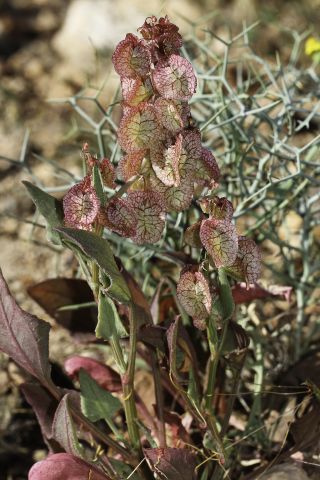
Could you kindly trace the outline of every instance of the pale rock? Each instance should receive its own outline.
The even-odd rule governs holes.
[[[178,23],[182,34],[190,31],[190,26],[179,14],[188,19],[194,20],[201,15],[202,9],[199,3],[183,0],[173,0],[162,8],[160,0],[156,0],[128,2],[127,0],[94,0],[73,0],[66,12],[64,23],[53,39],[53,46],[62,58],[70,62],[76,67],[82,70],[91,71],[95,63],[95,50],[111,52],[119,41],[123,39],[128,32],[136,33],[136,29],[142,25],[146,17],[152,15],[161,16],[168,14],[173,22]]]
[[[273,467],[267,472],[261,476],[259,476],[259,480],[310,480],[304,470],[295,464],[287,463],[277,465]]]

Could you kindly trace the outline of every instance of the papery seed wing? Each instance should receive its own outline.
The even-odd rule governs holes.
[[[202,243],[209,254],[212,258],[217,268],[232,265],[236,259],[238,248],[238,238],[235,226],[231,223],[224,220],[209,219],[204,221],[203,220],[200,230],[200,236]]]
[[[173,186],[169,187],[163,184],[155,175],[150,175],[150,184],[153,190],[159,193],[163,197],[165,206],[165,210],[168,212],[173,211],[179,212],[184,210],[188,208],[191,204],[194,192],[194,187],[193,182],[188,179],[182,181],[178,187]]]
[[[158,121],[162,126],[168,130],[173,133],[177,133],[182,129],[184,124],[182,119],[178,108],[176,104],[173,100],[168,100],[164,98],[158,98],[155,103],[155,111]]]
[[[167,99],[182,100],[189,100],[195,92],[197,83],[193,68],[190,62],[181,56],[173,54],[167,60],[159,61],[153,73],[153,81],[156,88],[161,96]]]
[[[227,273],[239,281],[245,281],[248,286],[254,283],[259,279],[261,271],[261,256],[259,248],[253,240],[242,236],[240,236],[238,240],[238,253],[236,258],[233,264],[229,265],[226,269]]]
[[[220,171],[216,160],[211,151],[205,148],[202,148],[202,152],[201,157],[197,160],[196,175],[196,182],[201,185],[213,188],[217,186],[220,176]]]
[[[152,167],[156,175],[163,184],[167,186],[179,186],[180,182],[179,166],[182,146],[182,136],[178,135],[174,144],[167,147],[160,146],[162,145],[155,144],[153,148],[151,148],[151,159]]]
[[[63,202],[64,215],[66,224],[72,227],[84,229],[88,228],[95,220],[98,214],[100,203],[96,193],[92,187],[87,185],[86,178],[83,182],[73,185],[64,197]]]
[[[189,315],[198,320],[205,320],[209,315],[211,310],[212,302],[209,286],[208,282],[201,272],[193,270],[192,266],[191,269],[182,271],[177,287],[177,297],[184,309]]]
[[[185,243],[192,247],[201,248],[202,246],[201,240],[200,237],[200,229],[202,221],[203,220],[199,220],[199,221],[192,225],[188,227],[184,233],[184,239]]]
[[[193,130],[189,130],[183,135],[182,150],[181,156],[179,164],[179,169],[181,178],[192,178],[193,183],[195,180],[195,175],[197,163],[201,155],[201,136],[199,130],[195,129]]]
[[[101,223],[111,230],[119,234],[120,235],[128,238],[134,236],[136,232],[136,217],[134,209],[127,200],[122,199],[118,198],[114,198],[109,201],[105,207],[99,214],[99,219]]]
[[[234,211],[232,203],[225,197],[213,196],[215,197],[204,197],[199,200],[200,208],[201,206],[202,211],[215,219],[220,220],[232,221]]]
[[[108,158],[104,158],[100,163],[99,166],[101,174],[102,179],[105,186],[111,188],[115,188],[115,182],[116,174],[115,169],[113,165]]]
[[[161,237],[165,223],[165,211],[161,196],[159,196],[156,192],[146,191],[133,191],[128,194],[127,200],[129,204],[134,210],[136,219],[136,231],[132,238],[133,241],[138,244],[151,243],[156,243]]]
[[[144,77],[148,75],[151,65],[151,56],[148,48],[140,42],[136,36],[131,34],[128,34],[125,39],[118,44],[112,56],[112,62],[117,73],[122,77],[136,78],[141,76]]]
[[[151,97],[153,93],[151,81],[147,78],[144,82],[139,78],[126,78],[121,78],[121,87],[122,91],[123,101],[130,106],[136,106],[142,102],[146,101]]]
[[[149,148],[151,142],[153,142],[155,137],[159,137],[161,134],[154,110],[154,108],[150,105],[143,105],[139,107],[134,107],[127,109],[120,122],[118,138],[120,146],[127,152],[132,152],[143,149]]]
[[[145,156],[146,152],[145,150],[142,150],[130,153],[129,153],[120,159],[117,171],[119,178],[127,182],[131,178],[139,174],[141,167],[142,161]]]

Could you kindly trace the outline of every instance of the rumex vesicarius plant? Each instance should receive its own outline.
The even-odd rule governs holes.
[[[241,370],[248,345],[247,333],[233,320],[234,304],[229,279],[245,282],[248,288],[258,280],[260,269],[260,252],[253,240],[239,235],[233,222],[233,207],[229,199],[216,196],[220,172],[213,153],[202,146],[200,132],[193,120],[188,102],[196,90],[197,80],[191,63],[180,54],[182,39],[177,27],[166,18],[149,17],[139,30],[140,38],[129,33],[118,45],[113,55],[114,68],[120,76],[122,95],[122,114],[117,137],[124,154],[117,167],[107,158],[100,159],[90,152],[88,144],[83,145],[82,154],[86,167],[86,176],[65,194],[62,205],[54,198],[26,181],[26,186],[41,214],[45,217],[51,241],[71,248],[78,260],[84,277],[91,288],[99,311],[95,334],[109,345],[117,371],[92,359],[79,356],[69,359],[65,366],[67,373],[80,382],[80,391],[58,388],[51,379],[48,352],[48,325],[21,310],[11,296],[3,280],[1,292],[1,322],[3,333],[0,340],[0,348],[36,379],[38,383],[27,383],[21,388],[37,415],[51,455],[30,470],[29,480],[80,479],[166,478],[172,480],[202,478],[218,478],[227,458],[224,441],[232,409],[232,403],[222,419],[217,417],[213,402],[218,368],[223,357],[236,378]],[[185,229],[183,241],[191,253],[195,248],[201,261],[197,262],[191,254],[183,256],[180,278],[176,286],[171,278],[162,280],[152,302],[115,257],[103,233],[108,231],[140,245],[158,243],[166,234],[166,217],[187,210],[193,201],[200,213],[200,218]],[[150,366],[154,380],[156,405],[154,417],[134,389],[136,360],[137,354]],[[155,312],[155,300],[163,288],[174,304],[164,313],[165,319],[160,323]],[[207,372],[199,372],[194,338],[205,344]],[[186,414],[188,428],[181,422],[181,412]],[[177,404],[177,411],[169,411],[172,401]]]

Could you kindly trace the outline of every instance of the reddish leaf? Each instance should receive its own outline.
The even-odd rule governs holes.
[[[189,100],[195,92],[197,83],[193,68],[190,62],[181,56],[173,54],[166,60],[159,61],[153,73],[153,79],[155,86],[162,97],[169,99],[180,100]]]
[[[88,183],[88,178],[85,178],[83,181],[73,186],[63,198],[63,206],[66,225],[81,229],[88,229],[94,221],[98,214],[100,202],[94,189]]]
[[[108,158],[104,158],[100,163],[99,166],[103,182],[105,186],[111,188],[115,188],[115,180],[116,176],[115,173],[115,169],[113,165]]]
[[[73,378],[77,377],[80,369],[82,368],[87,371],[96,382],[103,388],[111,392],[117,392],[122,390],[121,379],[118,373],[114,371],[111,367],[107,366],[96,360],[86,357],[78,356],[74,356],[67,359],[64,364],[64,367],[69,376]]]
[[[172,133],[176,133],[180,131],[183,127],[183,121],[180,114],[179,108],[176,102],[172,100],[168,100],[160,97],[155,102],[155,110],[158,121],[161,125]]]
[[[0,350],[8,355],[25,370],[38,379],[41,383],[46,384],[50,383],[50,367],[48,359],[48,344],[50,327],[49,323],[43,321],[21,309],[15,301],[10,292],[0,270],[0,327],[1,331],[0,340]]]
[[[133,107],[126,110],[121,120],[119,128],[118,138],[120,146],[127,152],[134,152],[142,149],[149,148],[150,144],[154,141],[154,138],[159,137],[159,128],[153,106],[143,104],[138,107]]]
[[[116,197],[112,199],[108,202],[106,206],[100,213],[99,219],[102,224],[111,230],[117,233],[122,236],[131,237],[135,235],[136,231],[136,212],[132,207],[127,200],[121,199]]]
[[[142,162],[145,156],[146,152],[145,150],[142,150],[130,153],[129,153],[122,158],[119,163],[118,168],[118,173],[120,178],[126,182],[134,176],[140,173]]]
[[[52,436],[61,446],[68,453],[73,454],[77,456],[81,456],[82,449],[78,441],[77,436],[76,430],[70,411],[70,404],[74,395],[74,394],[78,396],[74,391],[72,395],[69,393],[65,395],[61,400],[57,408],[53,419],[52,428]]]
[[[232,265],[236,259],[238,247],[238,239],[236,229],[234,225],[227,221],[223,220],[208,219],[208,220],[203,221],[200,230],[200,236],[202,243],[213,259],[217,268],[224,266]]]
[[[147,100],[152,96],[153,92],[152,85],[150,79],[143,80],[139,78],[121,78],[121,84],[123,100],[127,105],[132,106],[137,106],[138,104]]]
[[[260,251],[258,247],[253,240],[242,236],[240,236],[238,240],[238,251],[237,256],[233,264],[228,264],[228,267],[226,269],[227,273],[233,277],[237,280],[244,281],[246,282],[247,286],[254,283],[258,280],[260,276],[261,266],[261,258]]]
[[[136,218],[136,232],[132,239],[136,244],[151,243],[156,243],[161,237],[165,223],[165,210],[160,196],[153,192],[149,191],[135,191],[128,194],[128,202],[135,212]]]
[[[202,211],[217,220],[223,220],[231,222],[233,215],[234,210],[231,202],[224,197],[220,198],[216,196],[212,197],[204,197],[199,200],[200,208],[201,206]]]
[[[134,78],[142,76],[143,77],[147,76],[150,70],[151,64],[151,56],[148,48],[142,43],[138,39],[135,35],[127,34],[126,38],[118,44],[113,54],[112,59],[116,72],[122,77],[127,77]]]
[[[52,424],[54,416],[58,403],[56,399],[44,388],[38,384],[34,383],[23,383],[20,387],[27,401],[31,406],[35,413],[41,429],[43,436],[49,440],[52,436]]]
[[[197,160],[196,178],[196,182],[200,185],[206,186],[210,188],[216,188],[220,177],[220,171],[216,160],[211,151],[205,148],[202,148],[202,153],[201,157]]]
[[[195,480],[195,474],[196,458],[193,452],[186,449],[176,448],[156,448],[152,449],[144,449],[144,453],[148,461],[149,461],[154,472],[159,474],[167,480]]]
[[[235,304],[239,304],[249,302],[256,299],[263,298],[271,296],[282,296],[289,302],[292,291],[292,287],[287,286],[271,285],[265,288],[255,283],[248,286],[244,283],[237,283],[232,289],[232,293]]]
[[[97,307],[87,307],[74,310],[59,311],[60,308],[71,305],[77,305],[82,303],[93,302],[94,298],[92,291],[86,281],[79,279],[56,278],[46,280],[28,288],[28,294],[51,316],[61,325],[70,330],[71,334],[86,333],[94,333],[97,320]]]
[[[29,472],[28,480],[106,480],[111,479],[106,474],[101,472],[91,465],[81,459],[67,453],[58,453],[47,457],[46,459],[36,463],[33,466]]]
[[[177,287],[177,298],[187,313],[196,320],[198,326],[205,328],[205,321],[211,313],[212,300],[208,282],[201,272],[196,270],[197,267],[193,267],[187,266],[182,270]]]

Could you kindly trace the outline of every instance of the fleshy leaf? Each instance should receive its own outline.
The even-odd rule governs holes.
[[[210,219],[203,221],[200,230],[200,235],[201,241],[207,251],[212,257],[216,267],[219,268],[224,266],[228,266],[233,264],[236,258],[238,249],[238,238],[235,226],[228,221],[222,220]]]
[[[254,241],[245,237],[240,236],[238,242],[238,251],[237,256],[234,263],[228,265],[228,268],[226,268],[226,272],[231,276],[237,280],[245,281],[248,287],[259,279],[261,270],[261,258],[260,251],[258,247]]]
[[[148,48],[141,42],[138,39],[135,35],[127,34],[125,39],[118,44],[113,54],[112,59],[113,64],[116,71],[121,77],[125,77],[134,78],[142,76],[143,77],[147,76],[151,67],[151,56]]]
[[[103,184],[107,187],[114,189],[115,187],[115,177],[116,179],[115,169],[113,165],[108,158],[103,158],[105,159],[102,159],[99,165],[100,170],[103,182]]]
[[[220,198],[216,196],[212,197],[204,197],[199,200],[199,203],[202,210],[205,213],[217,220],[223,220],[231,222],[234,212],[232,204],[227,198],[223,197]]]
[[[108,276],[111,282],[108,292],[118,301],[126,303],[130,302],[130,293],[126,284],[118,268],[110,246],[106,239],[104,239],[93,233],[81,230],[66,228],[59,228],[59,232],[68,240],[72,242],[84,252],[87,256],[95,261],[106,275]]]
[[[103,389],[113,392],[118,392],[122,390],[121,381],[120,375],[114,370],[110,367],[94,359],[86,357],[76,355],[69,358],[64,362],[64,367],[67,373],[71,378],[76,378],[81,368],[85,370]]]
[[[205,321],[211,312],[212,300],[208,282],[201,272],[198,271],[194,268],[189,266],[182,270],[177,287],[177,297],[186,312],[192,317],[201,323],[205,327],[204,319]]]
[[[82,453],[82,448],[78,441],[77,436],[76,430],[70,411],[71,393],[65,395],[61,400],[57,409],[54,416],[52,427],[52,436],[63,448],[67,452],[81,457],[83,452]]]
[[[47,457],[46,459],[34,464],[29,472],[28,480],[87,480],[111,480],[109,476],[101,472],[91,465],[77,457],[66,453],[58,453]]]
[[[205,148],[202,148],[202,152],[201,157],[197,160],[196,177],[196,182],[200,185],[206,186],[210,188],[215,188],[218,184],[220,176],[220,171],[218,165],[214,156],[211,151]]]
[[[99,386],[98,384],[85,370],[81,369],[79,375],[81,394],[81,408],[83,413],[90,421],[95,422],[101,419],[105,419],[108,423],[112,418],[122,407],[121,402],[109,392]]]
[[[154,141],[154,138],[159,136],[159,126],[157,122],[155,112],[153,106],[143,104],[138,107],[133,107],[126,110],[121,120],[119,128],[118,138],[120,146],[127,152],[134,152],[143,149],[149,148],[151,142]]]
[[[186,59],[178,55],[172,54],[167,60],[159,61],[153,73],[153,80],[156,88],[161,96],[167,99],[182,100],[189,100],[195,92],[197,83],[193,68],[190,62]]]
[[[176,133],[180,131],[183,127],[183,121],[180,114],[179,109],[175,101],[162,98],[158,98],[155,102],[155,110],[158,121],[165,128],[171,132]]]
[[[100,223],[101,223],[109,229],[117,233],[122,236],[129,237],[134,236],[136,229],[136,217],[134,209],[132,207],[126,200],[117,197],[110,200],[104,208],[100,211],[99,218]]]
[[[118,174],[120,178],[126,182],[131,178],[139,174],[142,162],[145,156],[146,150],[143,150],[130,153],[121,158],[118,167]]]
[[[88,229],[92,224],[98,215],[100,204],[98,197],[93,187],[88,184],[88,180],[86,177],[83,181],[71,187],[63,199],[63,205],[65,221],[68,226],[83,229]]]
[[[62,202],[58,200],[54,197],[50,195],[31,183],[27,181],[23,181],[23,183],[27,189],[29,194],[40,213],[43,216],[47,223],[47,227],[48,239],[53,243],[58,244],[62,244],[58,233],[53,231],[52,229],[63,224],[63,211]]]
[[[196,459],[194,453],[186,449],[178,448],[157,448],[153,449],[144,449],[144,453],[147,459],[150,463],[154,471],[167,480],[194,480],[194,472],[196,464]]]
[[[132,239],[136,244],[155,243],[160,240],[165,224],[165,210],[161,196],[154,192],[148,191],[134,191],[129,193],[127,198],[129,203],[135,211],[137,221],[136,226],[136,232]]]
[[[15,301],[10,292],[0,270],[0,328],[1,332],[0,339],[0,350],[10,356],[15,362],[45,385],[50,383],[50,367],[48,359],[48,345],[50,325],[47,322],[43,321],[21,309]]]
[[[151,81],[147,78],[144,82],[141,78],[121,78],[121,84],[123,100],[127,105],[132,106],[136,106],[142,102],[146,101],[152,96],[153,92]]]
[[[112,299],[101,293],[100,292],[99,301],[99,307],[98,322],[95,330],[97,338],[102,338],[109,341],[113,337],[119,338],[128,336],[119,316],[117,309]]]

